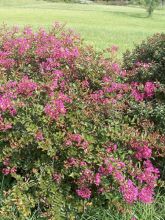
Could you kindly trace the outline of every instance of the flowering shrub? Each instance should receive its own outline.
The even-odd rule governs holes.
[[[164,84],[165,84],[165,66],[164,62],[165,56],[165,49],[164,51],[165,45],[165,34],[163,33],[158,33],[149,38],[145,41],[135,47],[132,51],[128,51],[123,55],[124,67],[125,69],[130,71],[133,70],[133,78],[137,80],[144,81],[148,80],[153,81],[158,81]]]
[[[93,203],[104,205],[112,202],[117,207],[120,202],[123,207],[137,202],[150,203],[154,200],[154,192],[159,176],[159,171],[152,163],[152,158],[163,151],[165,138],[152,129],[152,122],[137,118],[138,114],[133,115],[136,106],[144,107],[150,103],[159,88],[157,83],[149,81],[144,83],[137,82],[129,83],[125,82],[127,74],[113,58],[117,48],[113,47],[104,53],[94,51],[91,47],[85,47],[78,36],[72,32],[64,29],[57,22],[49,32],[42,29],[35,33],[30,27],[20,31],[16,28],[11,29],[3,28],[0,35],[0,138],[1,152],[0,156],[2,176],[10,182],[9,186],[4,186],[0,213],[1,217],[8,216],[11,220],[14,206],[14,214],[22,220],[31,215],[32,210],[37,209],[41,215],[51,219],[60,219],[56,205],[57,197],[61,207],[70,202],[75,207],[84,207],[84,201],[89,200]],[[107,57],[109,51],[111,55]]]
[[[159,84],[159,90],[150,105],[150,109],[147,113],[147,117],[155,123],[156,129],[162,132],[163,134],[165,131],[165,122],[164,118],[165,108],[165,72],[165,49],[164,51],[165,45],[165,33],[160,33],[162,34],[156,34],[151,37],[146,41],[144,41],[140,44],[136,46],[134,50],[132,52],[128,51],[124,54],[124,68],[127,70],[128,74],[128,78],[129,82],[132,81],[147,82],[147,81],[160,83]],[[154,89],[149,86],[148,88],[149,90],[153,90]]]
[[[146,88],[149,92],[153,98],[149,103],[147,103],[143,106],[136,106],[133,114],[138,114],[138,118],[145,118],[152,123],[153,130],[161,135],[162,135],[161,142],[164,135],[165,129],[165,74],[164,76],[165,70],[165,61],[164,63],[165,57],[165,34],[163,33],[160,34],[158,33],[149,38],[145,41],[135,47],[131,52],[127,51],[124,55],[124,62],[123,66],[127,71],[127,81],[132,82],[136,81],[145,83],[148,81],[150,81]],[[162,179],[165,179],[164,166],[164,158],[158,157],[155,163],[160,167]],[[152,84],[156,82],[157,84],[157,91],[153,97],[152,94],[156,88],[152,88]],[[139,96],[137,94],[137,98],[141,99],[143,95]],[[164,156],[164,152],[163,155],[158,154],[155,156]]]

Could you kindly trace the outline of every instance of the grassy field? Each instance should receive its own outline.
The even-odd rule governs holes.
[[[128,48],[132,48],[133,44],[138,42],[150,35],[156,32],[161,32],[165,31],[165,10],[156,10],[151,18],[146,17],[147,15],[145,10],[140,8],[115,6],[101,5],[74,4],[56,3],[50,3],[40,0],[0,0],[0,23],[6,23],[10,25],[31,25],[35,28],[38,28],[39,26],[43,26],[47,28],[55,21],[65,22],[68,27],[72,28],[81,34],[82,37],[89,43],[93,44],[96,48],[101,49],[109,46],[114,44],[119,46],[121,52]]]

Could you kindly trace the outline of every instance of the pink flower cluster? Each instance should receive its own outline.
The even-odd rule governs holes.
[[[3,167],[2,172],[4,175],[8,175],[11,174],[16,173],[17,170],[16,167],[12,167],[14,168],[4,168]]]
[[[132,181],[130,180],[128,180],[125,184],[120,187],[120,189],[122,193],[124,199],[127,203],[131,204],[137,201],[139,201],[147,204],[148,203],[152,203],[153,201],[154,189],[152,187],[146,186],[145,186],[140,189],[138,189],[138,187],[134,185]]]
[[[153,188],[149,187],[150,186],[146,186],[144,187],[140,190],[138,195],[139,201],[143,202],[144,203],[152,203],[153,202],[153,198],[154,192]]]
[[[37,133],[35,135],[35,139],[38,141],[43,141],[44,139],[44,137],[42,131],[37,131]]]
[[[14,59],[10,58],[11,53],[9,52],[11,51],[0,51],[0,66],[6,69],[9,69],[13,67],[15,63]]]
[[[150,188],[154,188],[156,184],[157,180],[158,179],[160,175],[159,176],[159,171],[156,167],[155,169],[154,167],[150,160],[145,160],[147,161],[144,161],[143,167],[143,171],[141,171],[141,172],[137,174],[136,178],[138,179],[140,183],[144,183],[148,185]]]
[[[98,188],[98,192],[100,192],[101,188],[103,193],[104,189],[103,191],[101,184],[102,186],[102,178],[106,177],[111,176],[118,182],[116,183],[120,183],[120,185],[124,183],[125,178],[123,174],[124,169],[125,165],[123,162],[121,162],[118,160],[111,157],[110,158],[106,158],[103,165],[102,165],[98,168],[98,172],[95,173],[93,170],[89,169],[84,167],[84,169],[81,173],[80,177],[77,179],[75,183],[77,184],[80,189],[89,189],[91,193],[90,192],[90,196],[92,195],[92,191],[90,188],[93,184]],[[77,193],[77,194],[83,198],[85,198],[84,197]],[[86,163],[85,165],[87,165]]]
[[[60,183],[62,179],[62,178],[61,174],[57,173],[54,173],[53,175],[53,179],[57,184],[61,184]]]
[[[69,134],[65,143],[66,146],[75,146],[84,150],[85,153],[87,153],[89,144],[88,141],[87,141],[79,134]]]
[[[138,195],[138,189],[131,180],[129,180],[125,182],[124,185],[121,186],[120,189],[126,202],[130,203],[130,204],[136,201],[137,201]]]
[[[88,197],[83,196],[80,192],[84,192],[83,191],[84,188],[89,190],[90,192],[90,196],[92,195],[92,191],[90,189],[90,185],[91,187],[94,183],[98,188],[99,186],[98,190],[99,192],[102,188],[102,193],[105,190],[101,187],[102,183],[102,179],[105,175],[107,177],[109,176],[113,177],[113,178],[119,186],[121,192],[125,201],[130,204],[131,204],[137,201],[140,201],[144,203],[150,203],[153,201],[154,189],[156,183],[158,178],[159,178],[159,171],[158,169],[153,167],[152,163],[148,160],[144,161],[143,170],[141,172],[135,169],[134,175],[133,175],[136,181],[138,180],[141,186],[141,187],[135,185],[135,184],[131,179],[127,179],[125,175],[124,175],[126,167],[125,163],[124,163],[119,160],[112,157],[111,157],[104,159],[104,164],[100,166],[97,173],[96,174],[91,170],[87,168],[82,172],[80,176],[75,183],[83,190],[78,193],[78,191],[76,191],[78,195],[82,197],[83,198],[89,198],[89,194]]]
[[[47,104],[44,109],[45,114],[49,116],[50,118],[54,120],[58,120],[59,117],[66,114],[66,109],[62,100],[56,99],[58,100],[54,100],[50,103],[52,104]]]
[[[111,144],[106,147],[106,151],[109,153],[114,152],[117,150],[117,144]]]
[[[84,199],[89,199],[91,196],[91,190],[88,188],[84,188],[86,187],[78,189],[76,191],[78,196],[79,196]]]
[[[131,142],[131,147],[136,150],[135,156],[138,160],[147,159],[151,158],[152,154],[152,150],[148,145],[146,142],[133,142],[132,144]]]
[[[102,80],[103,81],[102,88],[102,89],[96,91],[90,95],[90,100],[91,100],[98,103],[108,103],[113,102],[111,103],[116,103],[117,100],[121,100],[127,95],[131,94],[131,96],[136,100],[134,101],[140,102],[153,97],[155,93],[157,86],[157,85],[152,82],[149,82],[149,81],[143,84],[144,83],[133,82],[130,84],[126,83],[122,83],[114,82],[111,77],[104,76]],[[109,98],[109,94],[110,92],[111,96]],[[112,97],[113,94],[113,99]]]
[[[2,173],[5,175],[7,175],[11,174],[16,173],[17,169],[16,167],[12,167],[11,169],[10,164],[10,158],[5,158],[4,162],[3,160],[3,165],[6,166],[2,169]]]
[[[1,96],[0,99],[0,110],[3,112],[8,111],[6,110],[11,110],[13,107],[11,100],[8,98]]]
[[[31,43],[30,39],[20,37],[19,39],[19,37],[15,39],[11,39],[5,42],[3,48],[5,51],[9,51],[13,52],[13,54],[16,50],[19,56],[24,56],[30,48],[31,47]],[[9,49],[10,47],[10,50]]]
[[[65,162],[65,166],[66,168],[77,167],[82,167],[87,166],[87,163],[81,159],[76,158],[72,157],[70,158],[68,158]]]
[[[147,69],[152,66],[151,65],[150,63],[136,62],[135,64],[138,68],[141,67]]]
[[[64,103],[71,103],[72,101],[69,97],[61,92],[60,92],[55,100],[52,100],[51,103],[46,105],[44,109],[45,114],[49,116],[52,120],[58,120],[59,117],[66,114],[66,110],[67,111],[65,106]]]
[[[156,88],[156,85],[152,82],[146,82],[144,86],[144,90],[146,97],[150,97],[149,98],[153,96],[155,92]]]
[[[88,186],[89,185],[93,183],[95,178],[94,175],[93,171],[91,169],[87,168],[84,168],[86,169],[82,171],[80,176],[76,182],[77,184],[78,185],[82,187]]]
[[[52,71],[61,65],[61,60],[68,60],[68,62],[72,62],[75,58],[79,56],[79,51],[75,43],[80,41],[79,36],[72,33],[63,33],[61,36],[62,39],[60,39],[52,33],[48,33],[42,29],[36,33],[33,32],[31,28],[25,28],[23,32],[22,36],[16,36],[19,32],[19,28],[13,28],[13,30],[6,33],[6,37],[4,34],[3,43],[0,52],[0,66],[4,68],[9,69],[14,67],[21,66],[24,62],[27,65],[33,62],[40,66],[42,71],[46,72],[48,71]],[[12,58],[19,55],[19,61]],[[34,52],[33,56],[29,56],[32,51]]]
[[[17,93],[20,94],[24,95],[31,96],[34,91],[37,90],[37,83],[36,83],[31,80],[26,76],[25,75],[19,83],[18,82],[17,89]]]
[[[147,98],[152,98],[154,96],[156,89],[156,85],[152,82],[147,82],[143,85],[142,85],[139,83],[135,82],[131,84],[132,89],[131,94],[135,99],[138,102],[142,101]],[[142,90],[141,92],[139,88],[140,86],[144,88],[140,89]]]

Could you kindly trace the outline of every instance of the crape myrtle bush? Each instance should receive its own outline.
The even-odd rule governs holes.
[[[158,33],[150,37],[145,41],[144,41],[140,44],[136,45],[135,49],[131,51],[128,50],[124,55],[124,60],[123,58],[124,64],[124,68],[127,70],[134,70],[134,74],[131,76],[136,80],[144,81],[149,80],[154,81],[158,81],[164,84],[165,84],[165,34],[163,33]]]
[[[144,83],[148,81],[155,82],[159,85],[159,90],[152,101],[149,105],[141,106],[136,106],[136,109],[134,109],[139,115],[139,117],[144,117],[149,120],[153,122],[154,127],[155,131],[159,131],[161,134],[165,134],[165,33],[158,33],[149,38],[145,41],[135,47],[132,51],[128,51],[124,54],[123,59],[123,66],[127,71],[128,75],[128,82],[138,81]],[[156,162],[160,161],[161,165],[161,169],[164,170],[164,158],[163,161],[159,158]]]
[[[147,111],[147,117],[152,119],[156,125],[156,129],[160,130],[163,134],[165,131],[165,34],[163,33],[160,34],[158,33],[149,38],[145,41],[135,47],[132,51],[128,51],[124,54],[123,59],[124,64],[123,65],[126,70],[127,70],[129,76],[128,78],[129,82],[134,81],[145,82],[150,81],[159,83],[160,91],[152,102],[152,109],[150,106],[150,111]],[[142,110],[139,111],[144,112],[144,110],[140,111]]]
[[[135,110],[139,107],[144,108],[151,106],[154,98],[160,89],[159,84],[148,81],[144,83],[134,82],[130,83],[126,82],[127,76],[127,71],[121,69],[119,64],[115,60],[116,46],[101,52],[96,52],[90,47],[84,45],[78,35],[69,30],[65,30],[62,25],[55,23],[51,30],[47,31],[40,29],[37,33],[28,27],[21,31],[17,28],[10,29],[2,27],[0,33],[0,154],[2,183],[1,187],[2,198],[0,206],[0,218],[11,219],[25,219],[30,216],[34,210],[49,219],[61,219],[60,214],[64,212],[67,219],[75,217],[67,217],[72,213],[69,207],[74,207],[80,214],[87,205],[101,205],[108,206],[112,204],[121,212],[130,212],[131,205],[137,202],[150,203],[154,200],[154,190],[158,183],[159,171],[153,163],[155,158],[164,154],[165,137],[155,130],[153,121],[140,116]]]

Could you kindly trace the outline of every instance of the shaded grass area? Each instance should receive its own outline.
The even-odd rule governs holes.
[[[140,8],[130,7],[117,6],[90,4],[91,5],[83,4],[77,4],[53,3],[40,0],[0,0],[0,23],[6,23],[10,25],[18,25],[22,26],[27,25],[31,25],[35,28],[42,26],[49,28],[51,24],[55,21],[60,21],[66,23],[67,27],[72,28],[77,32],[84,38],[86,42],[91,44],[98,49],[102,49],[110,46],[114,44],[119,46],[121,53],[127,49],[132,48],[134,44],[157,32],[165,32],[165,10],[156,10],[152,17],[148,18],[145,10]]]

